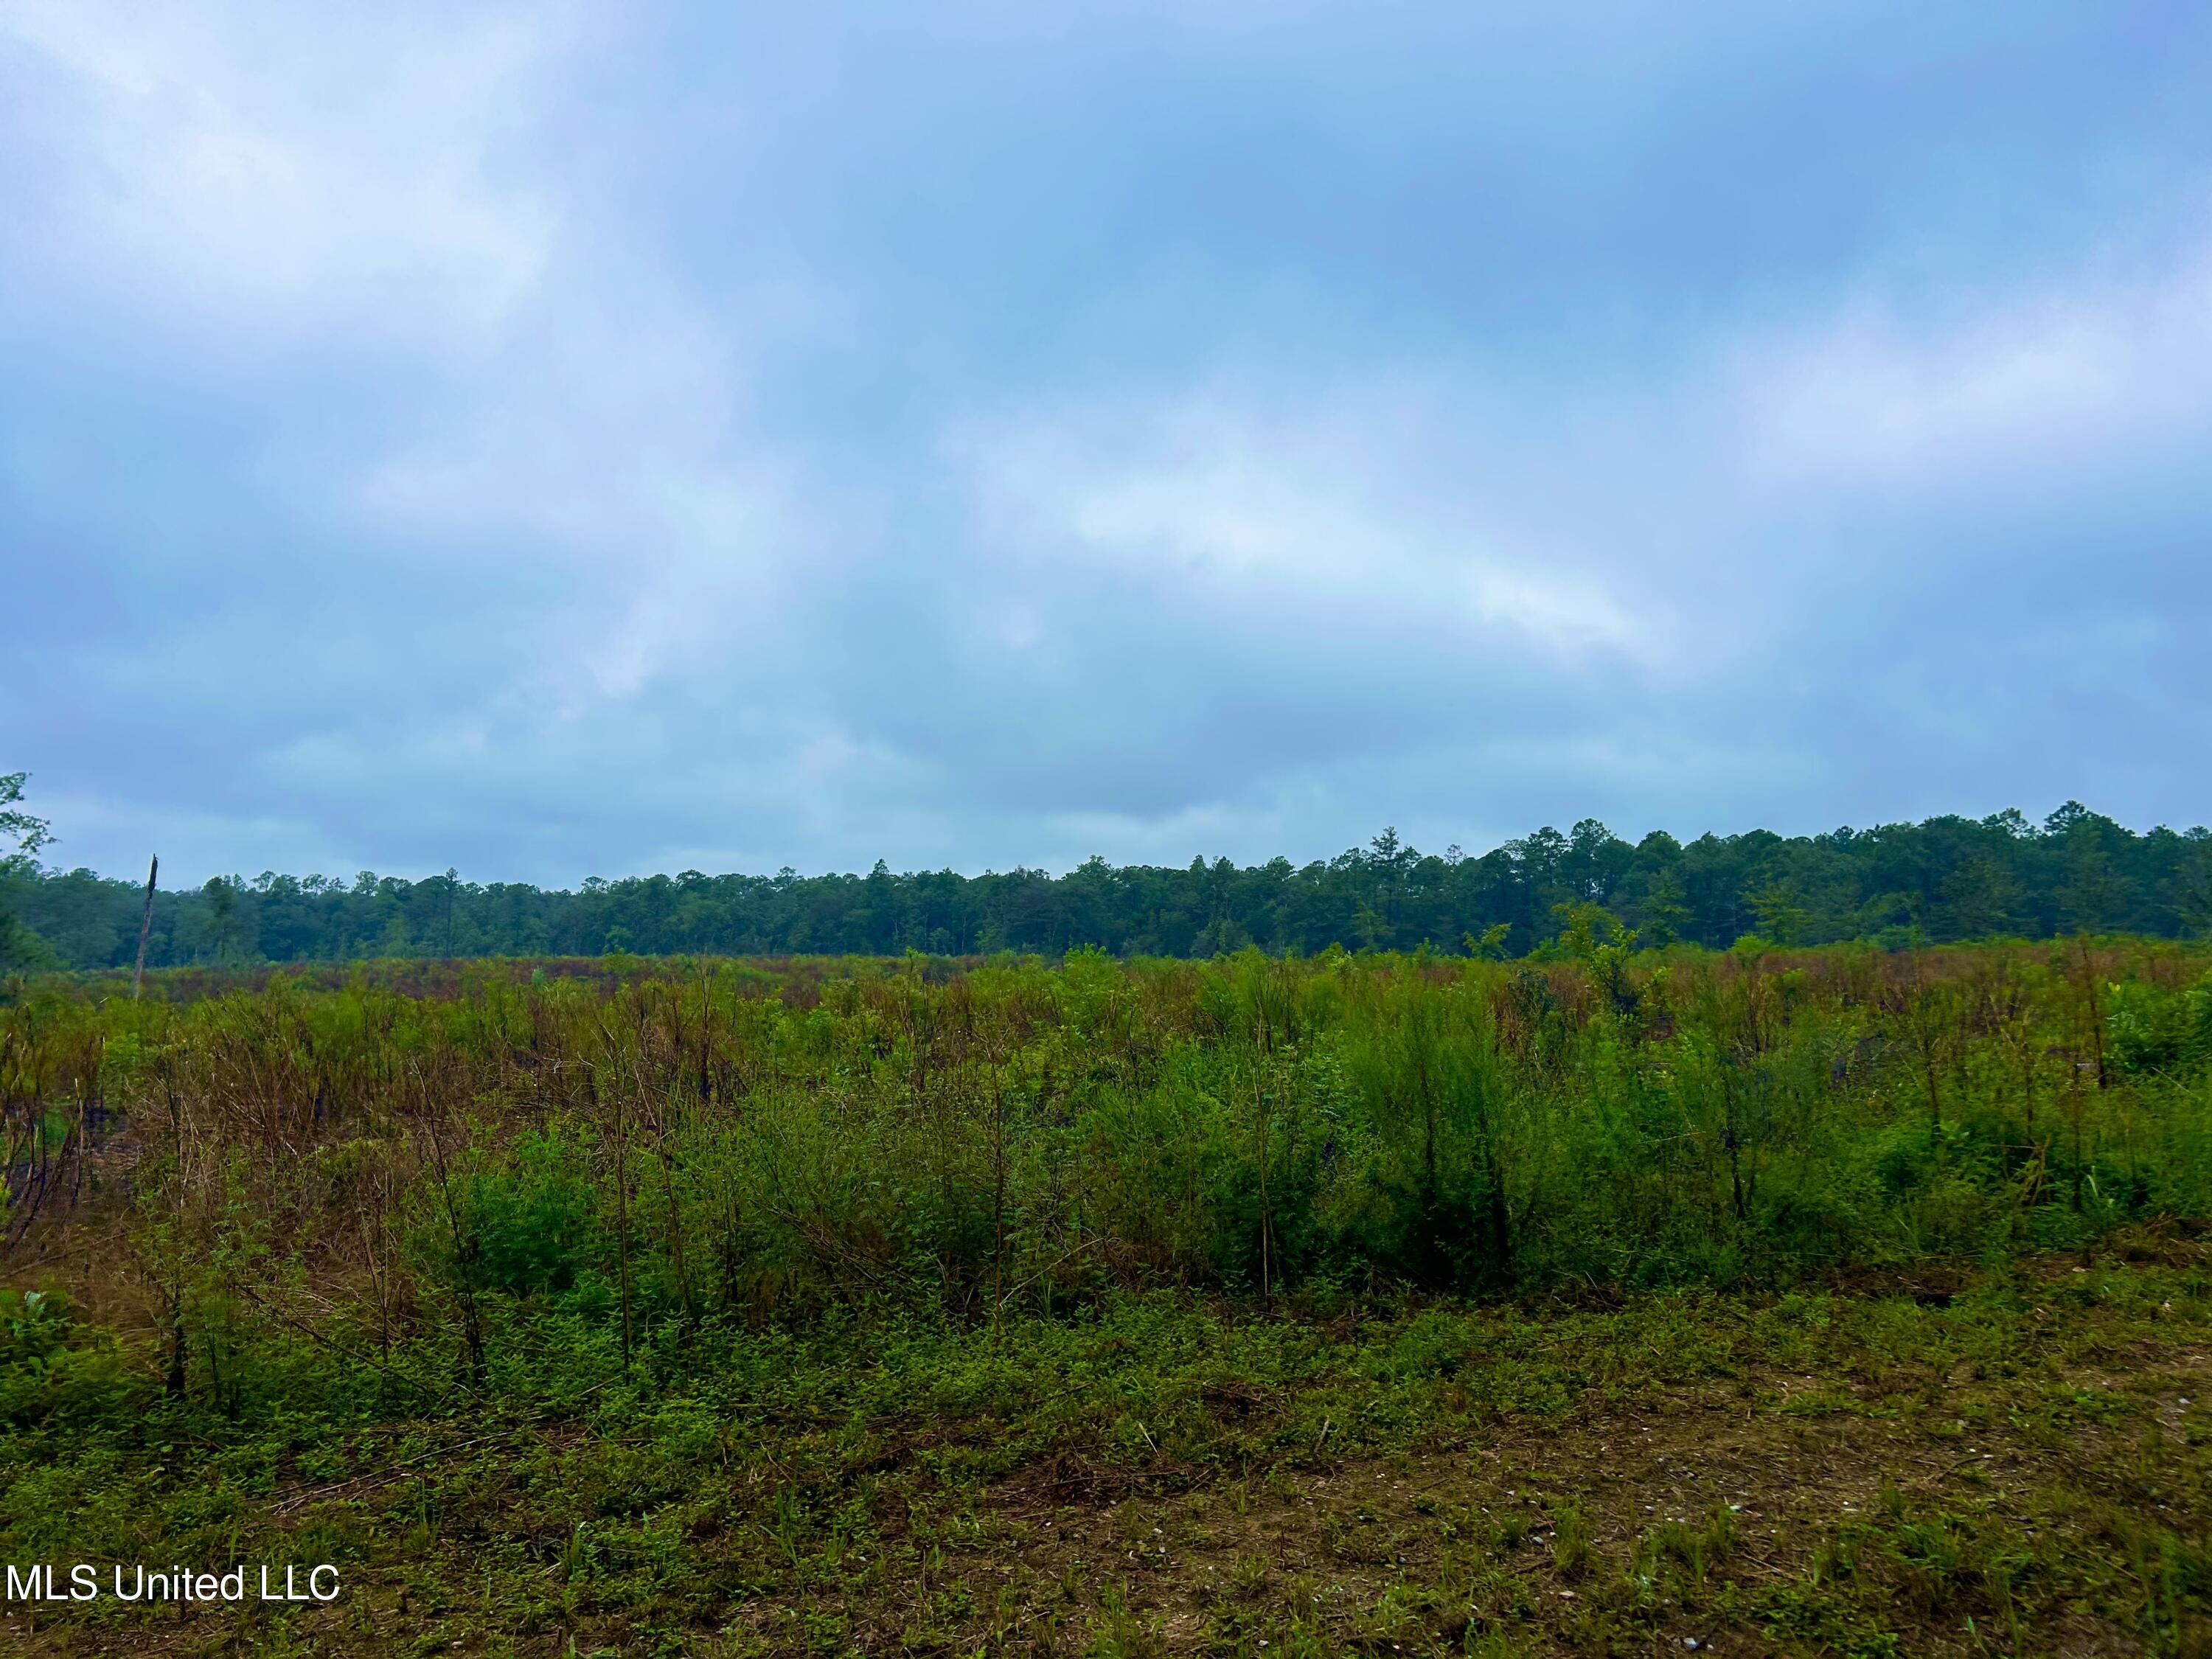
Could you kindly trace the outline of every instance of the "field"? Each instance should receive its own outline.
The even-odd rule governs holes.
[[[0,1327],[0,1553],[9,1563],[335,1564],[344,1589],[330,1605],[0,1604],[0,1650],[33,1653],[696,1654],[2192,1653],[2212,1651],[2212,957],[2170,942],[2111,939],[1919,951],[1631,951],[1574,927],[1539,961],[1377,954],[1151,963],[1108,958],[500,963],[191,980],[32,981],[0,1010],[9,1191]]]

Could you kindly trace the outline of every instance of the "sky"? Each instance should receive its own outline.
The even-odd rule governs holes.
[[[327,5],[0,0],[0,772],[26,768],[58,864],[121,875],[379,871],[561,884],[660,870],[951,868],[1328,856],[1390,825],[1426,851],[1599,817],[1620,834],[1819,829],[2080,800],[2137,827],[2212,818],[2212,9],[2198,4],[1153,3]]]

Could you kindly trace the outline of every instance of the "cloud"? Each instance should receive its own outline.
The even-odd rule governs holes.
[[[2203,213],[2199,241],[2124,270],[2087,268],[2032,279],[2015,291],[1978,295],[1966,314],[1920,322],[1871,296],[1810,330],[1742,344],[1735,368],[1745,432],[1753,441],[1748,471],[1774,489],[1843,489],[1897,495],[1985,487],[1990,476],[2073,478],[2125,464],[2146,445],[2162,449],[2197,439],[2212,416],[2212,212]]]
[[[937,15],[865,4],[766,15],[687,8],[161,9],[0,2],[0,568],[15,614],[0,759],[34,769],[76,858],[126,869],[155,842],[180,872],[361,865],[560,879],[654,867],[992,864],[1332,852],[1392,820],[1423,844],[1479,846],[1546,820],[1791,828],[2081,797],[2133,819],[2203,817],[2192,756],[2212,699],[2207,667],[2212,140],[2196,114],[2212,31],[2185,18],[2136,28],[2032,8],[2004,29],[1948,15],[1726,8],[1657,27],[1631,8],[1594,33],[1539,15],[1409,4],[1354,21],[1316,8],[1048,17],[988,3]]]
[[[48,230],[79,250],[70,274],[121,287],[158,286],[161,301],[281,330],[335,321],[435,328],[447,343],[483,335],[539,279],[558,221],[550,202],[499,178],[501,148],[529,104],[534,76],[562,32],[555,14],[520,11],[472,16],[394,9],[313,15],[279,7],[247,13],[20,0],[0,13],[0,32],[32,59],[27,74],[59,117],[44,128],[49,177],[39,193]],[[251,55],[238,50],[245,28],[254,35]]]
[[[691,315],[679,295],[645,314],[587,303],[556,304],[468,393],[366,460],[345,490],[345,516],[386,537],[495,558],[513,567],[513,580],[573,597],[544,617],[538,673],[560,708],[573,714],[581,700],[629,697],[660,675],[771,651],[789,586],[799,571],[835,568],[846,514],[833,503],[812,503],[804,464],[748,430],[740,395],[750,373],[741,341]]]
[[[1416,496],[1388,474],[1390,434],[1429,417],[1391,398],[1355,398],[1287,419],[1218,394],[1199,393],[1153,406],[1034,418],[956,432],[947,452],[968,479],[985,536],[1017,566],[1079,560],[1199,599],[1237,621],[1293,612],[1334,627],[1434,634],[1445,641],[1574,658],[1593,649],[1641,659],[1653,641],[1606,587],[1525,532],[1484,520],[1484,505],[1425,489]]]
[[[2109,511],[2143,489],[2181,489],[2185,519],[2204,509],[2188,458],[2212,433],[2212,237],[2132,264],[2030,272],[2012,288],[1954,295],[1938,317],[1918,317],[1878,290],[1851,291],[1778,325],[1717,331],[1670,374],[1631,386],[1527,388],[1504,373],[1429,374],[1378,382],[1371,368],[1291,386],[1205,385],[1095,405],[1022,412],[956,428],[945,447],[973,502],[980,537],[1018,580],[1048,582],[1072,568],[1113,572],[1246,627],[1396,636],[1415,648],[1476,647],[1526,662],[1536,674],[1602,657],[1641,670],[1653,684],[1708,682],[1741,671],[1778,633],[1816,653],[1836,614],[1805,603],[1841,579],[1922,585],[2000,556],[2018,570],[2070,555],[2022,526],[2069,510]],[[2130,536],[2156,586],[2177,575],[2157,542]],[[1931,561],[1930,533],[1957,537]]]
[[[241,415],[245,446],[211,458],[231,538],[299,547],[259,598],[319,610],[306,568],[348,584],[356,619],[393,631],[403,653],[434,650],[444,623],[459,623],[490,675],[407,729],[479,731],[501,708],[511,735],[519,702],[572,718],[587,701],[631,697],[657,676],[768,647],[788,572],[832,563],[833,512],[802,513],[799,468],[747,430],[748,352],[757,328],[791,321],[787,295],[707,311],[666,263],[607,236],[604,206],[543,153],[542,139],[589,30],[562,10],[378,12],[320,20],[29,5],[6,13],[21,74],[52,101],[45,137],[62,181],[46,192],[51,284],[88,271],[94,305],[46,303],[95,337],[119,326],[177,346],[214,330],[213,358],[271,360],[271,372],[238,386],[227,362],[198,371]],[[220,612],[203,601],[160,648],[208,663]],[[217,554],[171,539],[169,550],[128,550],[198,571],[252,565],[247,550]],[[307,681],[391,672],[343,647],[315,665],[286,664]],[[234,593],[238,627],[263,627],[264,605]],[[393,605],[393,577],[444,596]],[[496,630],[469,629],[453,608],[499,616]]]
[[[2212,617],[2212,578],[2197,554],[2212,496],[2191,457],[2212,441],[2212,242],[2183,242],[2138,258],[2026,272],[2012,285],[1953,295],[1929,316],[1878,291],[1851,291],[1769,326],[1716,330],[1703,350],[1629,391],[1573,385],[1536,393],[1501,373],[1184,390],[967,424],[947,443],[1000,578],[1029,595],[1110,578],[1141,589],[1158,614],[1201,617],[1346,690],[1382,656],[1401,695],[1390,719],[1364,729],[1364,769],[1316,728],[1304,765],[1254,777],[1232,762],[1182,811],[1285,816],[1257,804],[1302,776],[1310,793],[1405,799],[1407,776],[1480,776],[1545,816],[1571,816],[1572,799],[1667,801],[1677,828],[1711,821],[1698,800],[1737,800],[1762,817],[1818,823],[2106,789],[2201,817],[2172,748],[2212,684],[2185,644]],[[1207,676],[1153,656],[1145,670],[1199,695],[1234,673],[1295,708],[1298,692],[1232,648]],[[1504,717],[1509,732],[1450,737]]]

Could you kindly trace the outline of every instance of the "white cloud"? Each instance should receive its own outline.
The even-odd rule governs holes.
[[[543,679],[563,716],[599,698],[628,698],[659,677],[758,653],[773,644],[778,618],[800,573],[834,566],[841,527],[836,514],[803,509],[811,492],[798,462],[753,440],[708,370],[719,354],[703,327],[696,359],[670,349],[685,333],[665,310],[633,324],[625,314],[583,309],[554,333],[548,355],[477,386],[454,413],[405,435],[394,450],[368,463],[348,493],[357,523],[513,565],[515,580],[536,584],[547,595]]]
[[[263,473],[327,548],[368,548],[351,579],[364,583],[412,550],[507,568],[535,598],[516,622],[536,635],[525,684],[485,687],[487,702],[524,696],[556,718],[765,647],[799,574],[834,568],[843,515],[811,506],[798,460],[760,441],[747,420],[753,343],[764,331],[820,321],[792,285],[729,283],[707,305],[648,240],[621,234],[618,207],[572,189],[543,130],[575,118],[557,83],[592,40],[571,8],[371,9],[339,15],[292,9],[130,7],[97,0],[0,0],[0,45],[49,96],[35,130],[67,177],[52,193],[60,220],[33,255],[52,270],[90,270],[93,293],[70,307],[100,326],[190,338],[218,325],[230,357],[268,360],[315,386],[323,409],[347,409],[340,449],[301,454],[292,433],[265,431]]]
[[[2212,238],[2161,260],[2119,270],[2095,267],[2048,276],[1976,301],[1950,319],[1917,321],[1893,302],[1869,296],[1810,326],[1742,343],[1721,384],[1737,403],[1748,475],[1769,490],[1980,489],[1993,471],[2042,485],[2108,466],[2146,441],[2161,446],[2212,424]]]
[[[1382,629],[1407,629],[1498,649],[1572,658],[1596,650],[1640,661],[1652,653],[1653,635],[1600,577],[1565,559],[1543,539],[1489,517],[1466,491],[1395,469],[1389,451],[1401,435],[1432,439],[1435,413],[1401,396],[1344,398],[1292,421],[1261,413],[1258,401],[1208,393],[1142,404],[969,425],[950,438],[945,450],[963,476],[994,552],[1009,568],[1038,575],[1068,560],[1161,586],[1251,622],[1288,611]]]
[[[1358,632],[1425,654],[1468,647],[1522,663],[1531,674],[1575,672],[1604,659],[1632,667],[1653,686],[1721,683],[1755,659],[1785,684],[1830,672],[1840,595],[1929,590],[1979,559],[2027,557],[2003,536],[1957,536],[1954,525],[2021,523],[2020,504],[2126,499],[2136,471],[2163,471],[2212,438],[2212,240],[2122,264],[2110,258],[1910,308],[1893,294],[1862,289],[1754,331],[1718,332],[1665,378],[1632,386],[1522,386],[1460,374],[1392,382],[1371,371],[1287,392],[1214,382],[1159,395],[1052,404],[957,428],[946,445],[999,568],[1014,582],[1041,588],[1075,571],[1130,580],[1241,627],[1276,629],[1316,644]]]
[[[187,302],[269,325],[377,309],[377,321],[468,336],[495,326],[539,278],[558,224],[549,195],[501,177],[501,151],[528,118],[536,74],[563,40],[560,15],[541,11],[424,17],[376,10],[344,15],[285,7],[222,15],[200,8],[115,5],[94,0],[16,0],[0,10],[0,36],[27,57],[33,82],[73,118],[51,124],[42,137],[68,185],[56,193],[75,233],[100,252],[98,280],[151,288],[158,307]]]

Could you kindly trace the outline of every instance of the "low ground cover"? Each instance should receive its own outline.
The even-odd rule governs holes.
[[[335,1561],[346,1589],[337,1604],[306,1609],[9,1607],[4,1639],[24,1653],[976,1654],[2202,1652],[2209,1634],[2212,1285],[2202,1247],[2169,1229],[2102,1254],[1911,1281],[1765,1294],[1639,1293],[1613,1305],[1403,1305],[1315,1318],[1162,1292],[1113,1298],[1081,1317],[975,1327],[857,1317],[799,1335],[712,1328],[638,1356],[625,1376],[603,1334],[546,1318],[504,1334],[522,1361],[488,1388],[397,1408],[392,1381],[353,1374],[310,1343],[289,1354],[307,1409],[240,1420],[189,1401],[122,1417],[88,1398],[9,1437],[0,1459],[0,1513],[12,1560]],[[55,1389],[100,1388],[96,1346]]]

